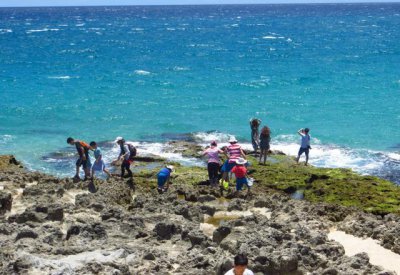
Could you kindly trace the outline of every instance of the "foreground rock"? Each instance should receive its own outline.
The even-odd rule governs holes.
[[[0,217],[0,274],[24,274],[28,273],[47,274],[224,274],[231,266],[234,255],[238,253],[247,253],[251,269],[258,274],[395,274],[381,267],[370,265],[368,255],[362,253],[350,257],[346,256],[342,245],[328,239],[327,234],[331,228],[337,228],[358,236],[370,236],[395,253],[398,249],[400,232],[398,216],[392,214],[384,217],[364,213],[359,210],[325,204],[313,204],[306,201],[292,200],[286,195],[255,187],[252,195],[234,195],[230,193],[223,194],[206,186],[193,186],[184,182],[193,180],[202,171],[196,170],[185,176],[184,169],[177,173],[172,187],[167,193],[160,195],[152,188],[157,182],[153,171],[145,171],[137,174],[134,181],[117,179],[106,181],[95,181],[94,193],[89,192],[89,184],[85,182],[75,183],[68,179],[58,179],[44,174],[6,170],[0,172],[0,182],[4,194],[11,194],[12,202],[11,208],[6,206]]]

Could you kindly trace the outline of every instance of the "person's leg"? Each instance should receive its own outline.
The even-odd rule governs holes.
[[[262,157],[264,152],[264,149],[262,148],[260,148],[259,164],[261,164]]]
[[[122,163],[120,169],[121,167],[121,178],[123,178],[125,173],[125,159]]]
[[[93,167],[91,173],[91,179],[93,180],[95,175],[95,171]]]
[[[303,152],[302,148],[300,148],[298,154],[297,159],[296,157],[296,161],[298,164],[301,155]]]
[[[305,152],[306,160],[305,165],[307,166],[308,165],[309,155],[309,149],[307,148]]]
[[[267,149],[264,149],[264,164],[266,164],[266,162],[268,154],[269,148],[265,148]]]
[[[107,174],[109,178],[110,177],[112,176],[110,172],[104,167],[103,168],[103,172]]]
[[[219,168],[219,164],[217,163],[212,163],[212,184],[214,187],[218,185],[218,178]]]
[[[210,185],[213,185],[213,176],[212,163],[209,162],[207,165],[207,168],[209,180]]]
[[[132,172],[130,168],[131,162],[130,161],[126,161],[126,169],[128,173],[128,176],[131,177],[133,176]]]
[[[76,171],[75,178],[79,178],[80,168],[82,161],[82,160],[80,157],[76,162]]]

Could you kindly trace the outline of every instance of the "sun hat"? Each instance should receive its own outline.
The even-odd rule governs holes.
[[[116,143],[123,140],[123,137],[118,136],[118,138],[117,136],[114,142]]]
[[[241,165],[245,164],[246,162],[247,164],[247,160],[246,160],[242,158],[238,158],[236,161],[236,164]]]
[[[235,137],[230,137],[229,141],[227,142],[232,143],[236,143],[237,141]]]
[[[172,171],[173,173],[174,171],[174,166],[172,165],[166,165],[166,168]]]

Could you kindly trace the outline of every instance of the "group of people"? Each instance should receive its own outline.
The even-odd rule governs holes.
[[[236,181],[236,190],[241,191],[245,185],[249,191],[253,181],[248,176],[247,166],[249,165],[246,159],[246,155],[236,138],[232,137],[229,140],[229,145],[219,149],[216,141],[212,141],[209,147],[204,150],[203,155],[208,158],[207,171],[208,169],[209,182],[212,187],[222,187],[226,189],[229,187],[231,175],[235,175]],[[84,168],[85,180],[94,178],[96,172],[104,172],[110,177],[112,176],[106,168],[101,151],[96,142],[92,141],[89,145],[85,142],[69,137],[67,143],[76,147],[79,157],[76,163],[76,173],[74,179],[79,180],[80,167]],[[261,123],[260,119],[255,118],[250,120],[251,136],[252,146],[256,155],[260,148],[259,159],[259,165],[265,165],[270,148],[271,136],[271,132],[269,126],[264,126],[259,133]],[[114,142],[119,145],[120,151],[117,159],[112,162],[113,165],[120,165],[121,172],[120,177],[125,177],[125,171],[128,177],[132,177],[132,172],[130,167],[137,153],[136,149],[132,144],[128,143],[121,137],[117,137]],[[167,165],[161,169],[157,175],[158,189],[160,193],[166,192],[169,188],[171,175],[174,171],[173,165]],[[301,144],[296,161],[297,163],[304,152],[306,156],[306,166],[308,163],[311,137],[310,137],[308,128],[299,129],[298,133],[301,137]],[[95,162],[92,166],[89,155],[89,151],[93,151]],[[221,166],[221,156],[226,155],[226,160]]]
[[[95,141],[93,141],[88,144],[86,142],[72,138],[73,137],[67,137],[67,143],[73,146],[75,146],[79,156],[78,160],[76,162],[76,172],[74,177],[75,181],[80,179],[80,166],[83,169],[85,176],[84,180],[93,179],[96,172],[102,172],[106,173],[111,178],[111,173],[107,170],[103,159],[101,150]],[[120,147],[120,152],[118,158],[111,163],[116,165],[119,161],[121,164],[121,177],[125,177],[125,171],[127,171],[129,177],[132,177],[132,171],[130,170],[130,166],[133,161],[133,159],[136,155],[136,149],[133,145],[126,143],[122,137],[117,137],[115,141]],[[89,154],[92,150],[95,160],[94,164],[92,165]]]
[[[245,184],[249,191],[252,184],[252,179],[249,179],[247,169],[248,163],[246,159],[246,155],[236,139],[233,136],[229,141],[229,145],[220,149],[217,146],[217,141],[212,141],[210,145],[203,153],[203,156],[208,156],[208,166],[207,164],[210,185],[216,187],[220,181],[222,187],[229,187],[230,174],[234,174],[236,179],[236,190],[240,192]],[[269,127],[265,126],[259,131],[261,120],[256,118],[250,119],[251,136],[251,140],[255,155],[258,154],[258,149],[260,149],[259,156],[259,165],[265,165],[270,148],[271,136],[271,132]],[[296,162],[298,163],[301,155],[305,152],[306,160],[305,165],[308,165],[309,151],[311,149],[310,142],[311,138],[309,134],[309,128],[303,128],[298,131],[298,133],[301,137],[301,145],[297,155]],[[227,159],[221,166],[220,154],[226,155]],[[220,170],[222,173],[221,180],[219,180]]]

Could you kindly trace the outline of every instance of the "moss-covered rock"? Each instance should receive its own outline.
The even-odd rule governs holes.
[[[349,169],[337,168],[319,168],[311,166],[305,166],[301,164],[296,164],[293,158],[284,156],[272,156],[266,166],[259,165],[255,158],[249,157],[253,165],[249,169],[259,185],[291,193],[297,190],[304,190],[304,199],[314,202],[324,202],[357,207],[365,211],[377,214],[397,213],[400,214],[400,187],[391,182],[372,176],[363,176],[356,173]]]

